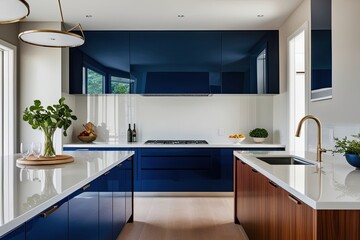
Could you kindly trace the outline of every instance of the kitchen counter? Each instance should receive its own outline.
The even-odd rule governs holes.
[[[237,144],[233,144],[229,142],[217,143],[213,142],[209,142],[209,144],[145,144],[144,142],[128,143],[113,143],[95,142],[93,143],[78,143],[64,144],[63,147],[66,148],[251,148],[259,148],[263,149],[270,148],[284,148],[285,150],[285,145],[278,144],[264,143],[248,143],[248,142]]]
[[[315,163],[316,153],[307,153],[295,154],[287,152],[276,151],[258,154],[259,153],[250,153],[234,151],[234,156],[241,160],[284,189],[314,209],[326,209],[360,210],[360,171],[348,164],[343,156],[333,156],[326,154],[323,155],[323,161],[320,165],[321,171],[317,170],[319,165],[270,165],[256,158],[257,157],[283,156],[292,155]]]
[[[15,228],[35,216],[103,174],[135,154],[130,151],[88,151],[84,152],[66,152],[66,154],[74,156],[74,162],[65,164],[56,165],[34,166],[22,166],[16,164],[16,160],[22,156],[17,155],[6,157],[2,157],[0,174],[1,188],[0,200],[2,205],[0,213],[0,236]]]

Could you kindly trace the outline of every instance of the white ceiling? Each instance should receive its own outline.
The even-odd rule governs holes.
[[[65,23],[69,25],[81,24],[85,30],[235,30],[278,29],[286,19],[297,7],[304,0],[61,0]],[[60,21],[60,17],[57,0],[28,0],[30,7],[30,16],[24,21]],[[256,16],[260,14],[265,15],[261,18]],[[183,14],[183,19],[177,16]],[[86,15],[93,15],[87,19]]]

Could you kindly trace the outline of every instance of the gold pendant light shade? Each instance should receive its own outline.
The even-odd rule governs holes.
[[[19,39],[26,43],[38,46],[47,47],[74,47],[82,45],[85,42],[84,37],[77,34],[66,31],[52,30],[29,30],[19,34]]]
[[[61,22],[63,30],[50,30],[46,29],[32,30],[25,31],[19,34],[19,39],[24,42],[30,44],[43,47],[64,48],[81,46],[85,41],[84,33],[80,24],[78,24],[72,28],[65,30],[66,29],[63,16],[60,0],[58,0],[59,9],[61,18]],[[77,28],[81,34],[81,35],[71,32]],[[13,1],[15,0],[10,0]]]
[[[30,9],[28,3],[24,0],[0,0],[0,24],[7,24],[16,22],[20,21],[28,16],[30,12]]]

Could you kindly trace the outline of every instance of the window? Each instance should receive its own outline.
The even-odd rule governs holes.
[[[11,155],[16,152],[15,147],[15,115],[16,111],[15,106],[16,93],[15,89],[16,85],[15,76],[15,65],[16,47],[6,42],[0,40],[0,154],[3,156]]]
[[[126,94],[130,93],[130,79],[123,78],[114,76],[111,76],[111,93],[120,94]]]
[[[95,70],[88,67],[85,67],[83,68],[85,84],[83,85],[86,87],[85,92],[88,94],[101,94],[105,93],[105,74],[103,74],[100,72]]]

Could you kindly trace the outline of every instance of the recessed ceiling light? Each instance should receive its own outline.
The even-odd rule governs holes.
[[[179,19],[180,18],[184,18],[186,16],[182,14],[178,14]]]
[[[265,16],[262,14],[259,14],[256,16],[260,18],[263,17]]]
[[[87,18],[91,18],[94,17],[90,14],[87,14],[86,17]]]

